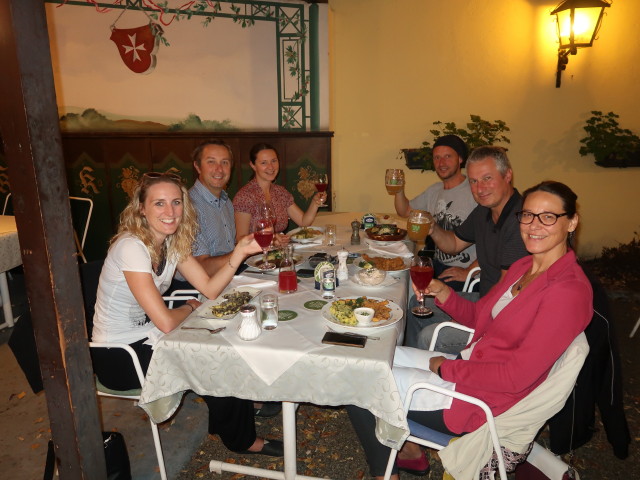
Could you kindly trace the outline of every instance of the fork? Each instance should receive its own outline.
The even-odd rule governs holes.
[[[205,330],[209,332],[211,334],[215,334],[220,332],[226,329],[226,327],[221,327],[213,329],[208,328],[204,327],[194,327],[182,326],[181,329],[194,330]]]

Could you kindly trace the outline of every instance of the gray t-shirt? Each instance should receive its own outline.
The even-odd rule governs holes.
[[[453,231],[457,226],[461,225],[477,205],[471,192],[467,178],[462,183],[451,189],[445,189],[442,182],[435,183],[409,202],[412,209],[426,210],[431,213],[439,226],[443,229]],[[458,267],[467,268],[476,258],[476,249],[474,244],[457,254],[449,255],[436,248],[435,259],[439,261],[448,267]]]

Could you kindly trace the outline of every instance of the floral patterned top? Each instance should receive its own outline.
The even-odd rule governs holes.
[[[241,212],[251,214],[251,219],[249,233],[255,232],[255,222],[261,206],[265,200],[264,193],[255,178],[251,180],[237,192],[233,199],[233,204],[235,212]],[[270,188],[271,206],[276,217],[275,228],[276,233],[282,232],[287,228],[289,219],[288,208],[295,203],[292,194],[280,185],[272,184]]]

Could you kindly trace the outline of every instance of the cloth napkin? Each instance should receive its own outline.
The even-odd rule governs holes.
[[[365,239],[365,241],[369,247],[371,251],[381,254],[393,256],[408,257],[412,257],[414,253],[412,253],[404,242],[395,242],[388,245],[383,245],[375,242],[369,239]]]
[[[259,279],[243,275],[236,275],[229,284],[228,289],[246,286],[249,286],[255,288],[264,288],[276,285],[277,282],[273,280],[267,280]]]
[[[220,334],[229,342],[255,373],[259,377],[269,386],[309,351],[317,349],[318,345],[314,344],[289,325],[280,323],[276,329],[269,331],[263,331],[259,337],[252,341],[245,341],[239,338],[237,331],[240,322],[235,323]],[[295,345],[296,349],[285,349],[282,345]]]
[[[408,347],[396,347],[392,371],[401,397],[404,403],[408,389],[417,382],[426,382],[455,391],[455,384],[442,379],[428,369],[430,358],[434,356],[443,356],[449,359],[454,359],[455,355],[444,354],[440,352],[427,351]],[[412,398],[410,409],[418,411],[431,411],[451,408],[452,398],[430,390],[423,389],[415,392]]]

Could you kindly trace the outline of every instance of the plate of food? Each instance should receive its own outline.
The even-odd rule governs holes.
[[[372,267],[389,272],[397,272],[407,270],[410,268],[411,258],[406,258],[398,256],[371,256],[367,254],[363,254],[356,264],[358,267],[365,268]]]
[[[328,303],[323,307],[321,312],[325,320],[330,324],[331,328],[337,331],[341,331],[362,332],[367,330],[388,327],[398,322],[403,316],[402,310],[396,303],[382,298],[376,297],[360,296],[362,297],[344,297]],[[373,320],[365,325],[359,325],[352,311],[361,307],[366,307],[374,309]]]
[[[355,274],[350,277],[352,282],[360,286],[368,288],[377,288],[384,287],[395,284],[399,281],[398,278],[386,274],[386,271],[373,268],[363,268],[358,270]]]
[[[303,244],[316,242],[323,239],[324,233],[324,227],[299,227],[287,233],[288,236],[290,236],[292,242]]]
[[[261,290],[248,286],[241,286],[224,292],[217,298],[213,300],[207,301],[197,309],[196,315],[201,318],[230,320],[238,314],[241,306],[248,303],[254,298],[261,293]]]
[[[268,261],[275,264],[276,268],[264,273],[272,273],[277,274],[280,263],[284,256],[283,251],[279,249],[268,251],[267,257]],[[244,262],[249,266],[254,268],[258,268],[263,262],[263,254],[261,253],[250,257]],[[303,256],[299,254],[294,253],[293,258],[295,266],[303,261]]]
[[[376,241],[389,242],[397,241],[401,240],[405,238],[407,234],[407,230],[399,228],[394,224],[381,224],[370,228],[366,228],[365,232],[369,238]]]

